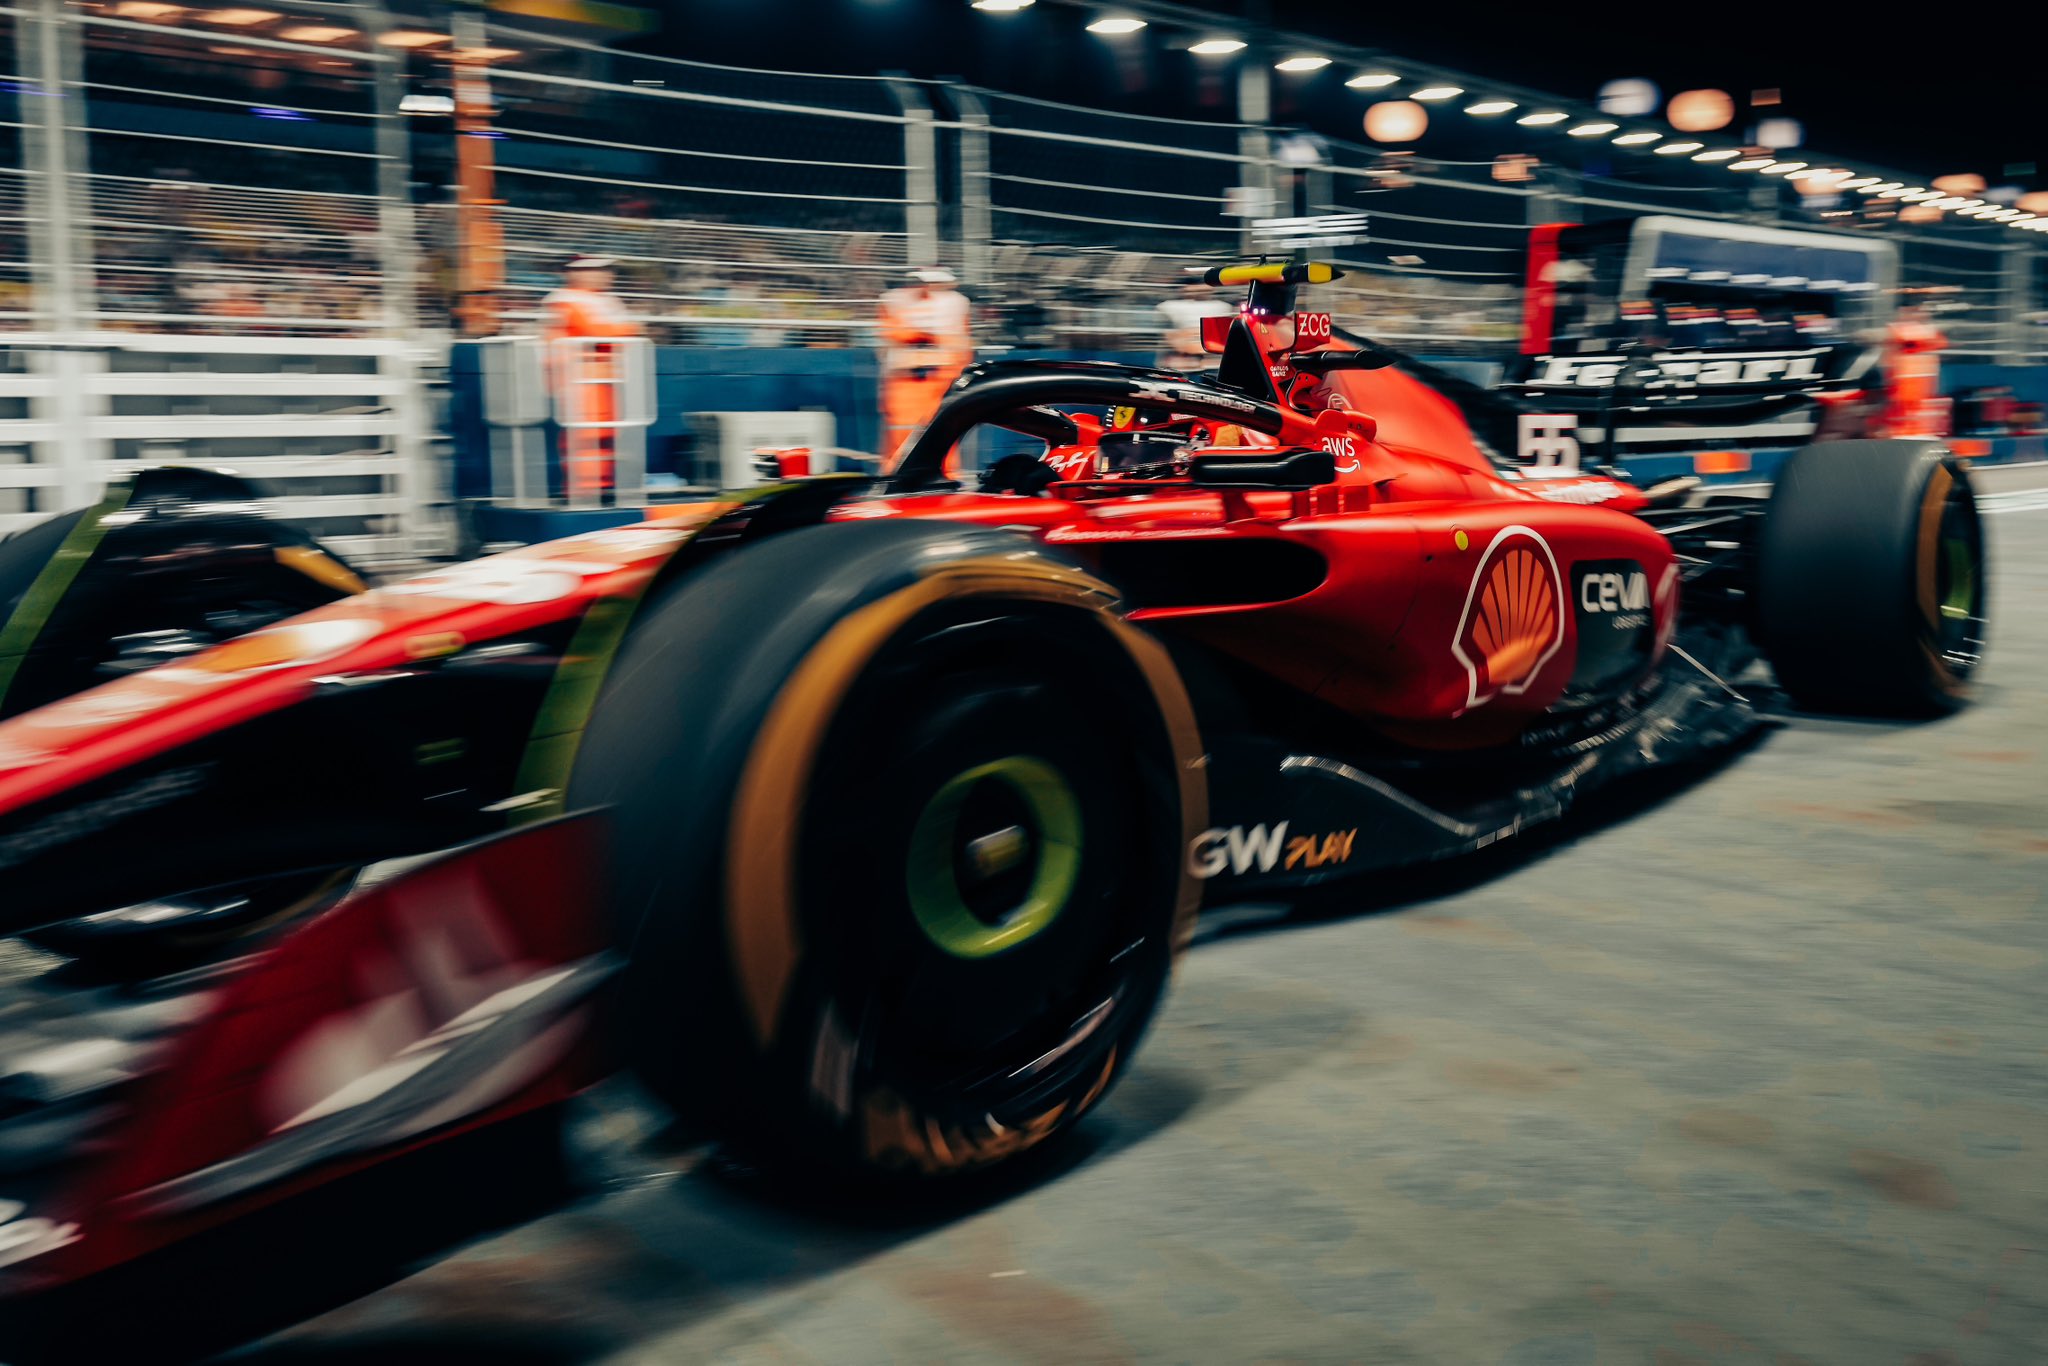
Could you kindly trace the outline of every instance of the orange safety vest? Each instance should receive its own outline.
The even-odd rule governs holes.
[[[923,296],[913,287],[886,291],[879,300],[878,323],[883,343],[881,397],[884,425],[884,453],[894,456],[913,432],[927,421],[944,396],[945,389],[972,358],[969,301],[955,290],[934,290]]]
[[[972,356],[969,300],[955,290],[933,290],[920,297],[920,291],[910,287],[885,291],[879,302],[879,326],[885,346],[882,369],[889,374],[921,370],[957,372],[968,364]]]
[[[600,346],[565,348],[555,346],[562,339],[639,337],[643,330],[616,295],[566,286],[549,293],[542,302],[542,335],[545,347],[547,381],[560,421],[606,424],[615,422],[619,412],[615,382],[619,376],[614,349]],[[572,493],[593,494],[612,486],[616,426],[564,427],[562,434],[562,460],[566,486]]]
[[[1943,332],[1927,322],[1901,318],[1887,328],[1885,358],[1886,409],[1883,424],[1892,435],[1940,435],[1944,420],[1935,410],[1940,394],[1940,363],[1938,353],[1948,345]]]

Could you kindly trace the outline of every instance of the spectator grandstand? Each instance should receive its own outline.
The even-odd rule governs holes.
[[[911,265],[939,260],[960,271],[978,305],[977,330],[984,344],[1142,351],[1157,343],[1154,305],[1191,263],[1257,246],[1231,200],[1249,186],[1300,212],[1367,212],[1367,240],[1329,251],[1350,269],[1335,306],[1349,321],[1403,345],[1453,353],[1494,353],[1515,336],[1520,238],[1532,217],[1675,209],[1724,216],[1753,211],[1697,184],[1590,177],[1514,187],[1493,182],[1490,163],[1439,163],[1318,137],[1309,161],[1244,151],[1239,125],[1110,114],[967,86],[729,68],[609,50],[559,33],[494,22],[488,29],[496,104],[493,145],[506,271],[501,309],[507,327],[525,327],[567,255],[592,250],[620,258],[620,290],[658,343],[706,346],[869,346],[873,300]],[[450,87],[446,15],[429,5],[392,46],[346,25],[318,44],[280,38],[289,16],[221,31],[201,11],[78,1],[66,10],[83,32],[71,158],[80,204],[77,328],[127,333],[342,337],[452,328],[458,285],[454,134],[446,115],[401,113],[404,95],[442,96]],[[1902,237],[1908,288],[1939,309],[1961,355],[2010,346],[2006,318],[2039,312],[2013,285],[1998,248],[1937,224]],[[29,209],[35,170],[21,155],[33,82],[18,81],[0,152],[0,328],[48,329],[36,306]]]

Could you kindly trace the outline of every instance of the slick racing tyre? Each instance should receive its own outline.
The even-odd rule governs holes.
[[[1796,453],[1777,478],[1759,539],[1757,577],[1759,639],[1780,683],[1803,707],[1897,715],[1927,715],[1959,706],[1984,651],[1986,632],[1986,559],[1982,524],[1967,469],[1937,442],[1866,440],[1815,444]]]
[[[1110,592],[1078,569],[1011,535],[957,526],[876,522],[795,530],[712,563],[644,610],[611,669],[578,754],[569,805],[612,811],[611,916],[626,963],[620,997],[627,1055],[649,1085],[683,1116],[754,1155],[835,1177],[945,1177],[985,1168],[1073,1126],[1124,1069],[1159,1001],[1195,904],[1179,853],[1206,810],[1188,701],[1161,648],[1115,616]]]

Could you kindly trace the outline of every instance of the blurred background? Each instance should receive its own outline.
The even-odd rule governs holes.
[[[1517,349],[1531,225],[1672,214],[1721,223],[1819,228],[1884,240],[1898,267],[1862,326],[1914,305],[1943,333],[1950,389],[2036,401],[2048,345],[2048,213],[2024,100],[2024,55],[1985,40],[1954,100],[1876,71],[1909,38],[1790,22],[1760,48],[1749,24],[1646,14],[1532,55],[1550,19],[1489,10],[1483,34],[1416,13],[1371,21],[1325,5],[1256,3],[1235,14],[1170,5],[968,0],[395,3],[181,4],[165,0],[22,0],[0,12],[0,44],[12,55],[0,134],[0,531],[89,499],[110,469],[162,458],[226,461],[271,484],[278,511],[369,560],[436,556],[523,531],[469,525],[464,505],[623,502],[747,476],[759,446],[886,454],[964,360],[1014,352],[1172,360],[1176,333],[1217,304],[1187,285],[1189,265],[1257,253],[1315,253],[1350,272],[1318,300],[1343,325],[1494,382]],[[966,302],[935,366],[905,364],[902,308],[930,295],[917,269]],[[543,304],[575,256],[598,259],[605,317],[550,318]],[[631,464],[616,491],[564,476],[583,447]],[[578,384],[516,339],[564,335],[583,335]]]

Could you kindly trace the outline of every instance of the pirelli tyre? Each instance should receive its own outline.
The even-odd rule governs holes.
[[[950,1177],[988,1167],[1073,1126],[1128,1065],[1189,931],[1197,896],[1179,854],[1206,817],[1197,739],[1186,696],[1161,647],[1118,617],[1108,588],[1025,538],[965,526],[872,522],[799,529],[738,550],[692,574],[644,609],[608,673],[577,757],[568,802],[612,811],[611,918],[627,960],[620,995],[625,1051],[645,1081],[688,1120],[752,1153],[832,1176]]]
[[[1776,479],[1757,547],[1757,620],[1759,639],[1782,687],[1800,704],[1813,709],[1921,716],[1953,709],[1964,700],[1985,648],[1987,587],[1984,532],[1967,468],[1936,441],[1867,440],[1813,444],[1795,454]]]

